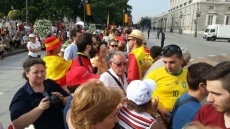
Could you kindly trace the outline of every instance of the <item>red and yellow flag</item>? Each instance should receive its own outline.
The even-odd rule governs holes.
[[[129,19],[128,14],[124,14],[124,23],[128,23]]]
[[[92,12],[91,7],[91,5],[89,4],[84,5],[86,6],[86,15],[87,15],[91,16]]]

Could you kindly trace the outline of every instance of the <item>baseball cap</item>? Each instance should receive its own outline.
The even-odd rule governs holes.
[[[144,35],[140,30],[134,29],[130,34],[128,37],[132,37],[143,40],[145,39]]]
[[[36,36],[33,34],[29,34],[28,38],[29,37],[30,38],[34,38]]]
[[[71,87],[72,86],[74,86],[78,84],[82,84],[85,83],[91,79],[99,79],[100,76],[89,72],[85,67],[81,66],[76,66],[67,73],[66,78],[67,85]]]
[[[127,94],[127,98],[138,105],[142,105],[146,103],[151,100],[152,96],[152,92],[156,89],[156,85],[155,81],[154,81],[150,79],[147,79],[143,80],[135,80],[130,83],[127,88],[126,92]]]

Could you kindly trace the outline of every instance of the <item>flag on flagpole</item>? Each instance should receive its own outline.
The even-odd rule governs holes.
[[[90,15],[92,14],[91,5],[90,4],[86,4],[86,15],[92,16]]]
[[[107,28],[109,28],[109,12],[108,10],[107,22]]]

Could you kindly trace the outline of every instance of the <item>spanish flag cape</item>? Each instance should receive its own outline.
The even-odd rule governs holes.
[[[46,62],[46,77],[55,81],[62,86],[66,86],[67,82],[66,84],[66,75],[71,66],[72,62],[72,60],[69,60],[67,61],[61,57],[60,57],[56,55],[51,55],[53,56],[46,56],[42,59]]]
[[[142,46],[140,47],[135,49],[130,52],[129,55],[128,73],[128,83],[129,83],[134,80],[141,80],[145,74],[145,73],[151,65],[152,64],[152,58],[151,57],[149,54],[150,53],[146,53],[144,47]],[[151,62],[150,62],[149,61],[149,57],[151,58]],[[149,63],[150,63],[151,63],[150,65]]]

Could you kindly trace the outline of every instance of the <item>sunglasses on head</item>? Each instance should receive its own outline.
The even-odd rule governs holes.
[[[123,66],[127,66],[127,62],[121,62],[117,63],[112,61],[112,63],[113,63],[119,67],[121,67],[123,64]]]
[[[118,47],[118,45],[109,45],[112,47]]]
[[[181,48],[175,45],[167,45],[169,46],[165,46],[163,49],[163,51],[171,50],[172,51],[177,51],[181,53],[182,53],[181,49],[179,49]]]

